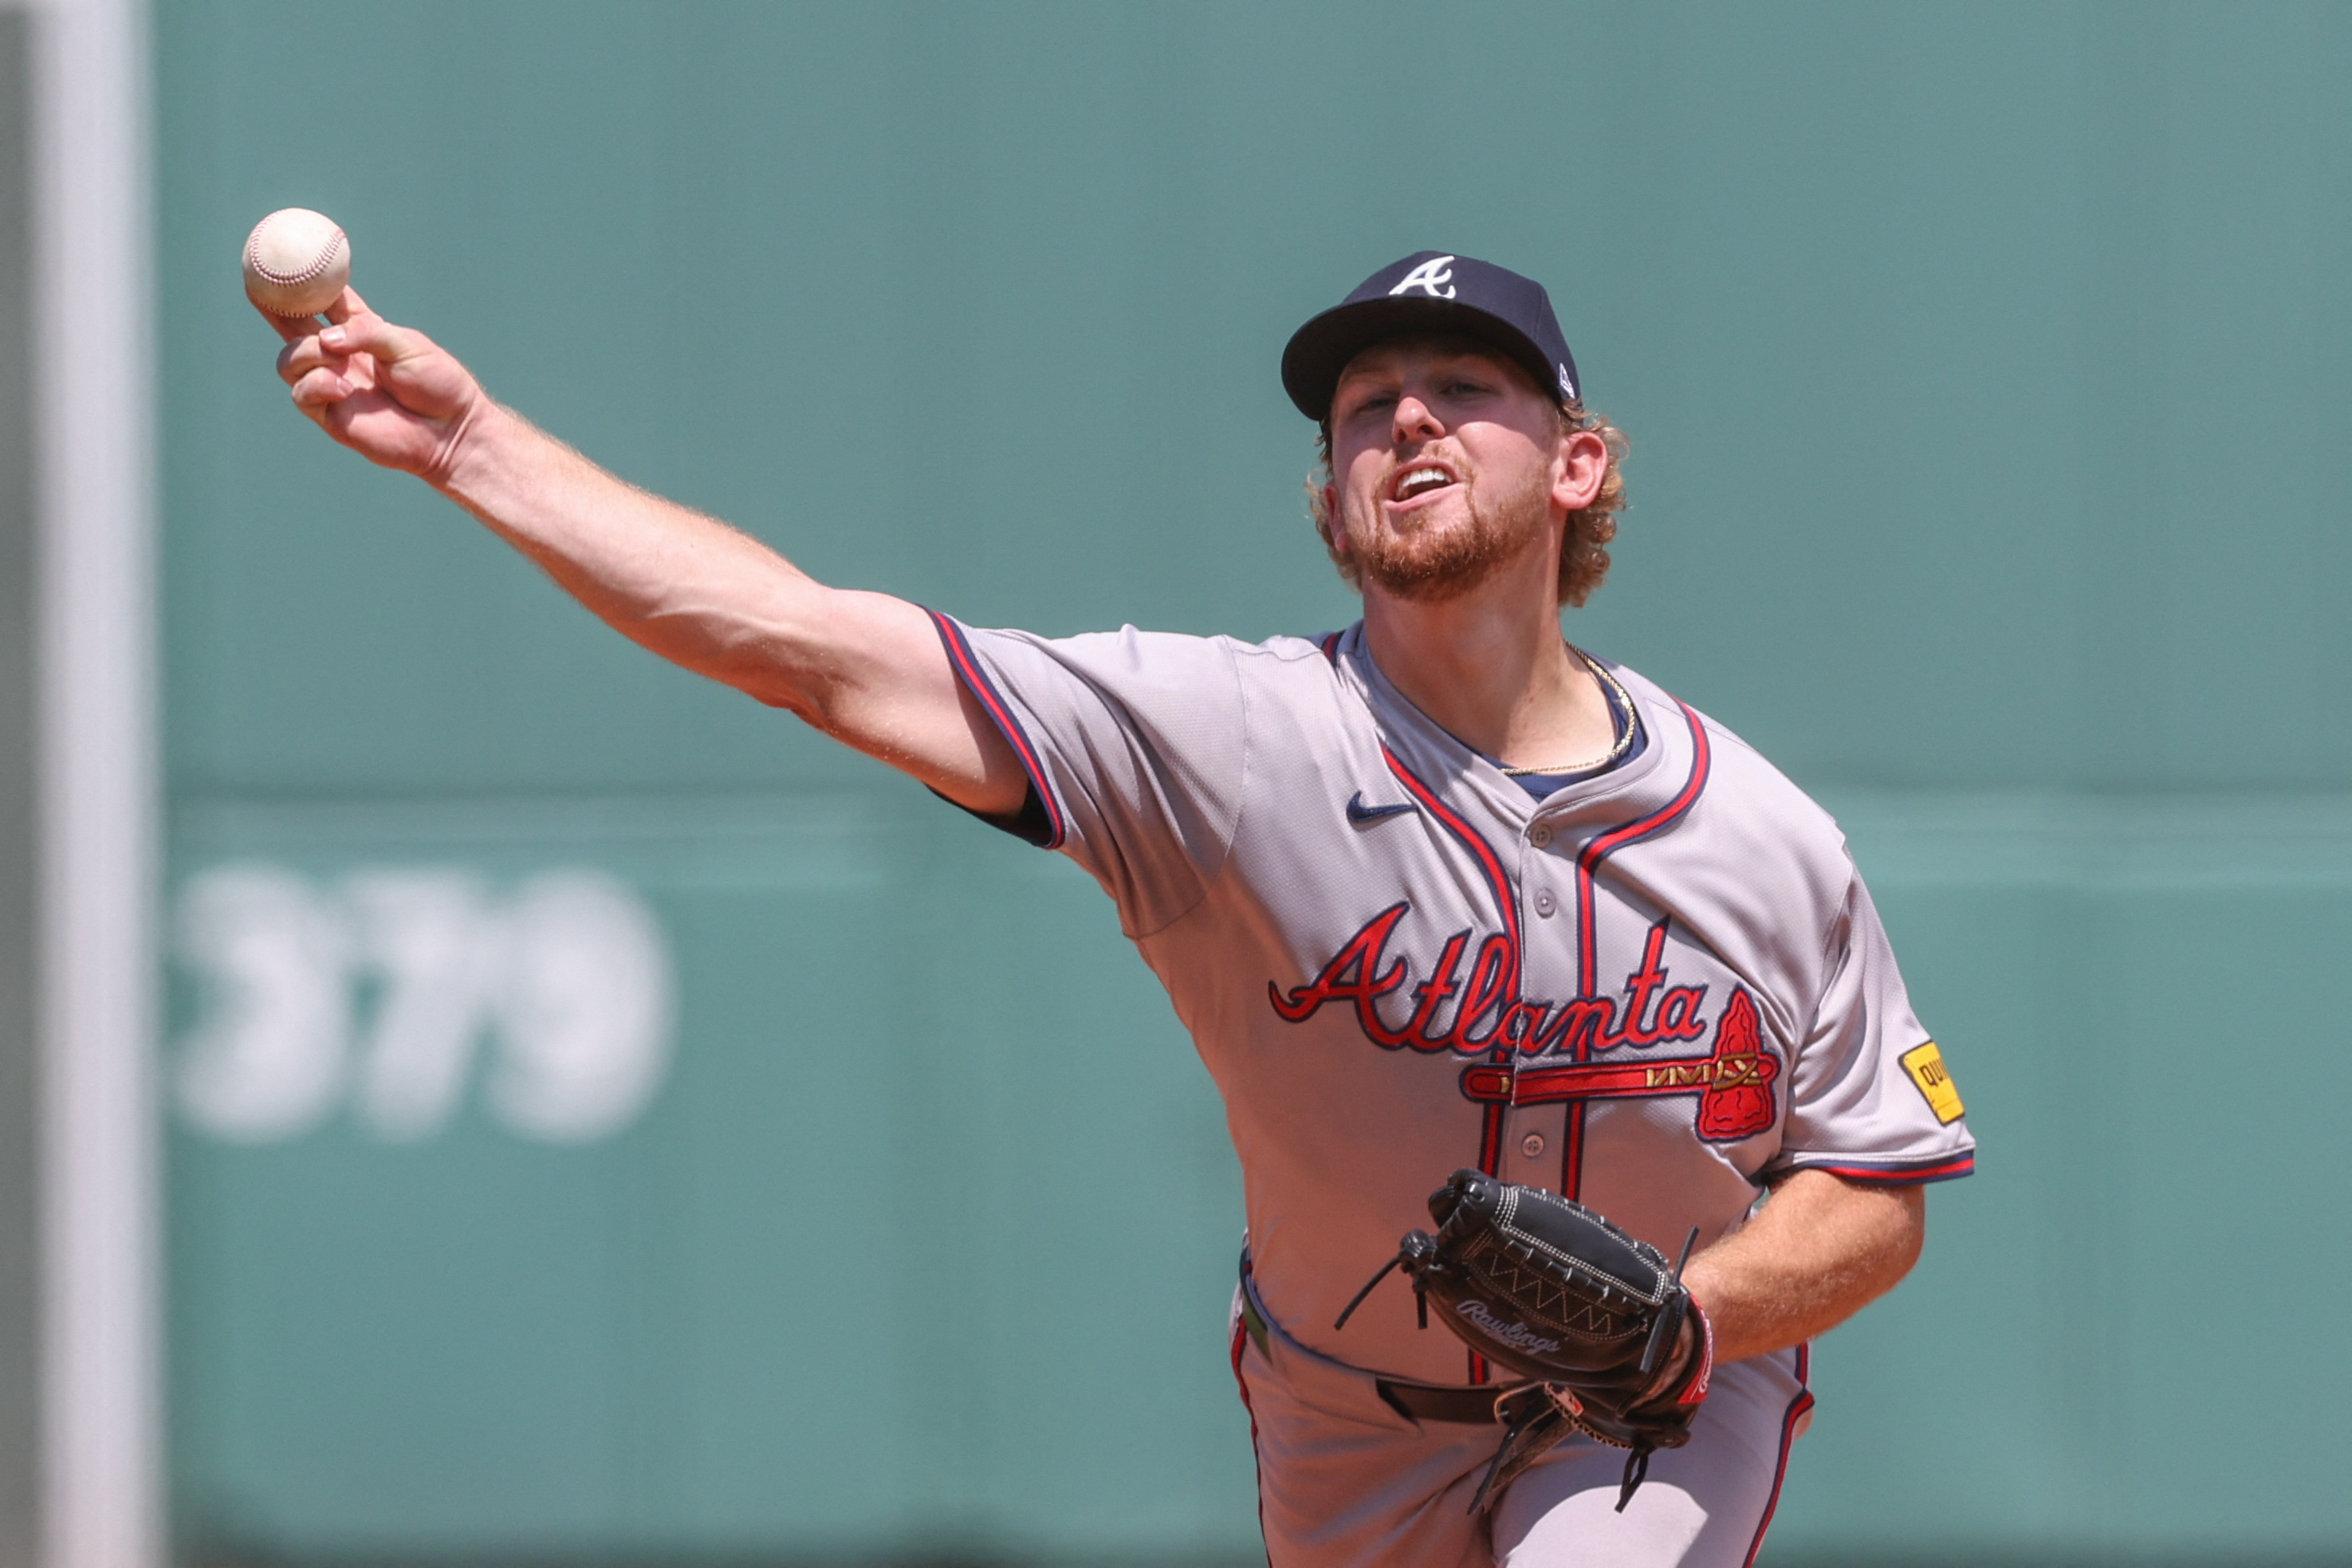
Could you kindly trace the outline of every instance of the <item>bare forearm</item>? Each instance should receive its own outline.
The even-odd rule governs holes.
[[[453,451],[446,472],[426,476],[446,494],[544,569],[560,585],[613,627],[659,655],[776,706],[806,709],[810,693],[794,674],[810,641],[802,628],[826,612],[826,591],[767,546],[727,525],[624,482],[511,412],[484,398]]]
[[[541,566],[590,611],[651,652],[801,717],[980,812],[1003,815],[1019,808],[1028,785],[1013,750],[955,674],[927,613],[889,595],[825,589],[748,534],[623,482],[490,399],[460,363],[421,333],[385,321],[346,287],[324,327],[271,319],[285,344],[277,365],[297,407],[337,441],[376,464],[424,477]]]
[[[887,595],[830,589],[809,578],[771,548],[722,522],[630,485],[487,398],[480,416],[456,444],[446,472],[426,475],[442,491],[538,563],[564,589],[613,627],[658,655],[781,708],[979,810],[1007,813],[1018,807],[1026,784],[1002,739],[949,671],[929,618],[919,608]]]
[[[1751,1222],[1692,1261],[1685,1281],[1716,1328],[1717,1361],[1728,1362],[1794,1346],[1832,1328],[1898,1283],[1917,1259],[1924,1236],[1924,1195],[1919,1187],[1855,1184],[1819,1171],[1800,1171],[1780,1185]]]

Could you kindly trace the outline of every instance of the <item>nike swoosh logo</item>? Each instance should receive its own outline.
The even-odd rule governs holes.
[[[1354,824],[1360,825],[1391,816],[1414,810],[1415,807],[1411,802],[1374,806],[1365,804],[1360,790],[1351,797],[1345,809],[1348,820]]]

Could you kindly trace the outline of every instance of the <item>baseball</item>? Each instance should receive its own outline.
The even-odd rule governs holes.
[[[351,246],[342,229],[320,213],[300,208],[287,208],[271,213],[254,227],[244,249],[243,267],[247,294],[257,305],[273,315],[292,318],[319,314],[339,297],[350,279]]]

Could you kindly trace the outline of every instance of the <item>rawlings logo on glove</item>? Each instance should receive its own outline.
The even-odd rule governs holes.
[[[1559,1341],[1542,1337],[1520,1323],[1509,1323],[1496,1318],[1484,1301],[1472,1300],[1462,1302],[1455,1310],[1458,1315],[1466,1320],[1485,1334],[1508,1342],[1531,1354],[1557,1351],[1559,1347]]]
[[[1630,1450],[1618,1505],[1621,1512],[1644,1478],[1652,1451],[1684,1445],[1711,1375],[1713,1338],[1708,1322],[1662,1253],[1572,1201],[1465,1168],[1429,1198],[1436,1236],[1417,1229],[1339,1315],[1339,1328],[1391,1270],[1402,1266],[1412,1282],[1423,1327],[1433,1296],[1445,1325],[1474,1350],[1531,1382],[1502,1392],[1495,1406],[1506,1434],[1471,1506],[1473,1511],[1573,1430]]]

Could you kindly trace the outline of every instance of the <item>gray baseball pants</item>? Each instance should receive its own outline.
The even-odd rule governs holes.
[[[1485,1518],[1466,1511],[1501,1436],[1499,1426],[1412,1420],[1381,1396],[1377,1376],[1305,1349],[1256,1311],[1245,1321],[1244,1291],[1236,1291],[1234,1316],[1234,1365],[1252,1421],[1259,1473],[1260,1513],[1271,1568],[1740,1568],[1753,1563],[1777,1499],[1790,1446],[1809,1419],[1812,1401],[1802,1382],[1804,1352],[1792,1350],[1718,1367],[1688,1445],[1654,1454],[1646,1480],[1622,1514],[1614,1511],[1626,1453],[1580,1437],[1562,1443],[1518,1478]]]

